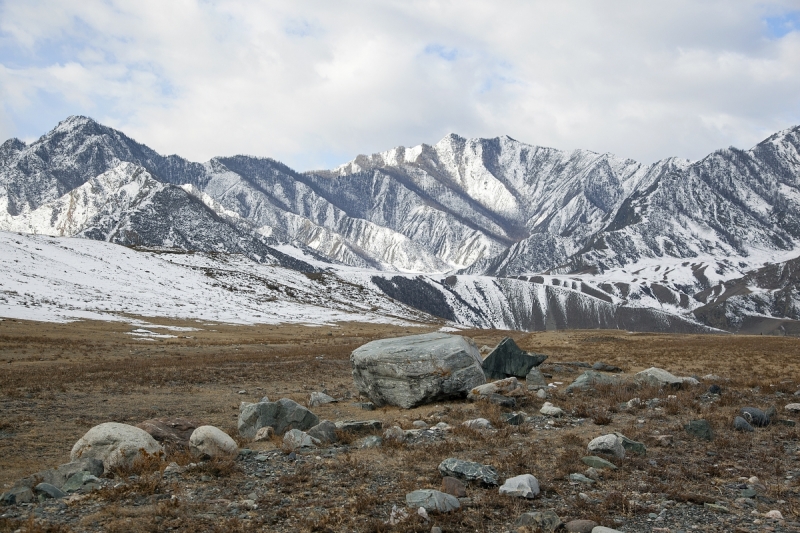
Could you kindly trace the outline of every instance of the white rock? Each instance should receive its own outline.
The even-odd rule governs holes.
[[[654,385],[679,387],[684,384],[695,386],[699,384],[699,381],[691,377],[678,377],[663,369],[652,367],[638,373],[634,376],[634,380],[638,383],[646,383]]]
[[[785,406],[785,410],[792,412],[800,412],[800,403],[790,403]]]
[[[312,392],[310,396],[309,403],[309,407],[314,407],[325,404],[337,402],[336,399],[324,393],[320,392]]]
[[[507,394],[521,388],[520,384],[516,377],[511,377],[499,380],[474,387],[469,393],[470,398],[476,398],[488,396],[492,394]]]
[[[547,398],[547,393],[545,389],[539,389],[536,394],[537,397],[541,399],[543,399]]]
[[[105,473],[115,466],[130,466],[141,455],[141,451],[151,454],[163,452],[162,446],[148,433],[142,429],[126,424],[110,422],[98,425],[92,428],[80,439],[73,446],[70,456],[73,462],[81,458],[93,458],[102,461]]]
[[[196,453],[214,458],[218,457],[235,456],[238,452],[238,445],[229,435],[214,426],[207,425],[196,428],[190,437],[189,441],[191,450]]]
[[[771,510],[766,513],[765,513],[764,517],[767,518],[778,520],[783,520],[783,516],[781,512],[778,510]]]
[[[618,530],[602,526],[597,526],[593,528],[591,533],[623,533]]]
[[[507,479],[503,485],[499,489],[500,494],[503,494],[516,497],[533,498],[540,492],[538,481],[532,474],[524,474],[523,475],[517,476]]]
[[[258,429],[254,438],[254,442],[258,442],[269,441],[273,437],[275,433],[274,429],[270,426],[266,426]]]
[[[588,452],[596,454],[609,454],[619,458],[624,458],[625,452],[623,445],[623,440],[618,435],[612,434],[608,434],[596,438],[591,441],[588,446]]]
[[[384,431],[383,438],[385,441],[389,441],[404,442],[406,439],[406,435],[404,430],[398,426],[392,426]]]
[[[476,430],[485,429],[492,429],[492,425],[487,419],[483,418],[479,418],[475,419],[468,420],[463,422],[462,425],[468,428]]]
[[[564,415],[564,411],[560,408],[555,406],[549,402],[545,402],[541,409],[540,408],[540,413],[546,416],[557,417]]]

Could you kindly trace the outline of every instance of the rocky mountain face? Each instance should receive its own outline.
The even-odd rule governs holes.
[[[639,309],[634,314],[678,317],[682,322],[739,330],[744,316],[797,320],[793,305],[765,304],[766,300],[796,301],[794,285],[775,289],[755,273],[770,263],[781,264],[800,256],[800,127],[777,133],[750,150],[722,149],[697,162],[669,158],[650,165],[584,150],[568,152],[527,145],[510,138],[466,139],[451,134],[438,143],[362,156],[331,171],[299,173],[272,159],[239,156],[194,163],[177,156],[163,156],[120,133],[84,117],[71,117],[30,145],[13,138],[0,146],[0,229],[90,238],[126,244],[236,253],[264,262],[302,269],[355,267],[369,272],[369,282],[390,296],[413,273],[429,275],[436,290],[414,289],[415,296],[400,300],[443,318],[523,329],[557,327],[627,327],[624,309]],[[503,296],[483,305],[493,309],[491,319],[457,302],[455,286],[485,295],[488,286]],[[730,283],[748,287],[749,301],[720,297]],[[549,308],[565,310],[566,323],[547,319]],[[295,257],[304,256],[321,260],[315,267]],[[563,306],[562,292],[580,303]],[[440,282],[449,274],[458,281],[453,286]],[[583,311],[608,306],[608,312]],[[542,315],[529,310],[538,305]]]

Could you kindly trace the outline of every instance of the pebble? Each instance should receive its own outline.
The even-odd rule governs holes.
[[[600,457],[594,456],[587,456],[582,458],[582,462],[588,466],[592,467],[596,469],[617,469],[616,465]]]
[[[566,531],[570,533],[590,533],[598,524],[591,520],[585,520],[577,519],[566,523],[565,526]]]
[[[749,432],[753,432],[754,428],[744,418],[740,416],[736,416],[734,420],[734,428],[739,431]]]

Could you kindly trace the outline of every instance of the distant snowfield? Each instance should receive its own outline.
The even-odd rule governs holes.
[[[135,317],[158,317],[238,324],[269,324],[288,323],[318,325],[347,321],[411,325],[431,318],[394,302],[377,292],[345,283],[334,276],[327,276],[325,285],[295,271],[256,263],[240,256],[140,251],[109,243],[85,239],[63,238],[0,232],[0,317],[59,322],[79,320],[119,320],[151,329],[155,326]],[[159,338],[161,334],[140,332],[137,336],[143,338]]]

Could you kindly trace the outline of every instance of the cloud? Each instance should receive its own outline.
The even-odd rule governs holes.
[[[507,134],[522,141],[566,149],[585,148],[649,162],[672,155],[695,159],[728,144],[747,148],[774,131],[800,122],[800,33],[791,2],[730,2],[685,0],[666,3],[591,0],[564,2],[509,0],[499,2],[430,0],[264,2],[195,0],[177,2],[105,0],[0,2],[0,136],[37,137],[69,114],[86,114],[120,129],[163,153],[177,153],[195,160],[238,153],[274,157],[300,170],[334,166],[362,153],[437,141],[450,131],[477,138]]]

